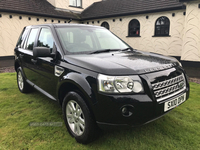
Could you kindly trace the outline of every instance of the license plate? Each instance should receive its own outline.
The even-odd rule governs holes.
[[[182,103],[186,100],[186,93],[174,99],[167,102],[165,102],[164,107],[164,112],[165,112],[176,107]]]

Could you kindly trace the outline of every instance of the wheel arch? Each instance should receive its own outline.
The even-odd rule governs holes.
[[[57,90],[57,95],[59,104],[62,106],[62,104],[63,100],[67,93],[70,93],[68,92],[73,91],[80,95],[83,99],[87,105],[93,115],[94,115],[93,106],[95,104],[96,100],[94,92],[91,87],[89,83],[88,83],[86,79],[82,78],[81,75],[75,74],[77,73],[72,73],[67,75],[68,78],[64,80],[60,83],[59,84]]]

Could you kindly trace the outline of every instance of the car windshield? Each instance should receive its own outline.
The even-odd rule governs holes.
[[[116,50],[120,50],[124,49],[129,48],[129,46],[113,34],[108,30],[103,28],[93,27],[82,27],[78,26],[72,27],[73,26],[69,26],[65,27],[57,27],[56,30],[59,38],[66,53],[76,53],[74,54],[83,53],[93,53],[96,51],[109,52],[104,50],[111,50],[109,51]]]

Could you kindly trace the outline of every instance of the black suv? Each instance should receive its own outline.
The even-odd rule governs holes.
[[[132,127],[145,124],[158,118],[164,115],[182,103],[189,98],[189,86],[187,77],[180,63],[174,58],[152,53],[135,50],[108,30],[102,27],[86,25],[70,24],[45,24],[25,27],[17,43],[15,50],[15,69],[17,73],[17,81],[19,89],[22,93],[29,92],[32,87],[36,89],[61,105],[66,126],[70,134],[80,143],[88,143],[96,137],[98,130],[108,126],[113,127]]]

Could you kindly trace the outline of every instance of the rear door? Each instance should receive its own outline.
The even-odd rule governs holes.
[[[18,49],[19,53],[19,55],[22,65],[21,65],[25,76],[27,79],[33,83],[35,83],[36,79],[35,77],[36,73],[34,68],[35,66],[33,60],[33,48],[35,47],[36,43],[36,38],[38,35],[39,29],[38,27],[36,28],[30,28],[28,32],[29,32],[27,37],[25,41],[24,42],[22,47]]]
[[[24,53],[23,48],[24,50],[23,46],[24,48],[24,44],[26,40],[27,36],[29,32],[29,28],[25,27],[22,32],[15,48],[15,56],[17,60],[18,58],[21,67],[23,68],[24,64],[24,60],[23,59]]]

